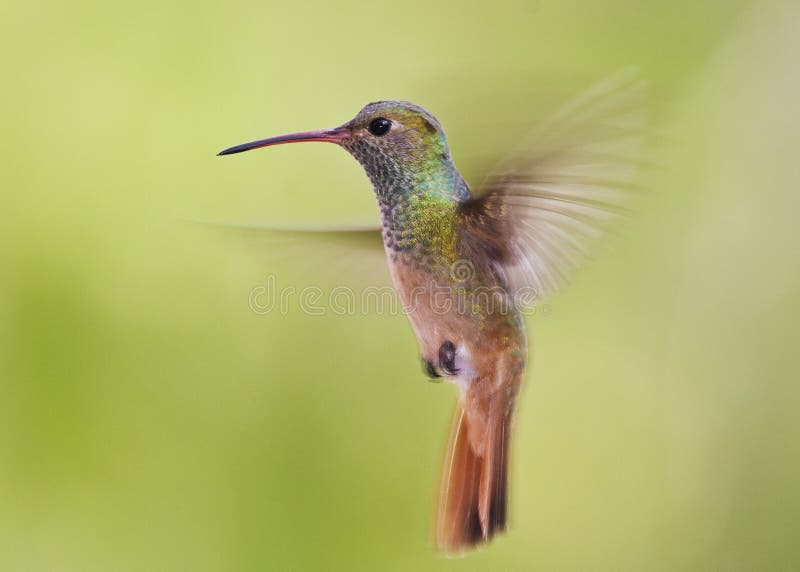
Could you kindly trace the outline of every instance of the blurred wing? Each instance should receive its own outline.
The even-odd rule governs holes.
[[[588,258],[595,242],[608,232],[613,223],[624,216],[626,202],[634,190],[630,182],[635,171],[646,122],[645,110],[646,84],[628,70],[611,77],[569,102],[526,141],[511,158],[486,177],[473,198],[461,206],[467,230],[477,243],[488,248],[498,270],[512,293],[525,287],[528,303],[553,293],[566,283],[572,272]]]
[[[265,272],[271,272],[274,267],[288,264],[302,271],[308,271],[315,279],[332,279],[344,285],[361,287],[391,285],[384,251],[380,225],[321,227],[290,227],[203,222],[203,226],[218,230],[241,241],[246,248],[257,254]]]

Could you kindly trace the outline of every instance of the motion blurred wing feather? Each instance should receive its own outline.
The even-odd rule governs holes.
[[[311,226],[293,227],[205,222],[202,225],[222,232],[226,235],[241,241],[243,247],[256,254],[266,273],[280,263],[286,263],[311,273],[313,279],[332,279],[344,285],[359,287],[376,286],[382,287],[392,285],[386,265],[380,225]]]
[[[504,278],[511,292],[519,292],[522,287],[536,294],[526,301],[538,300],[555,292],[569,280],[573,272],[589,258],[593,247],[626,212],[626,204],[635,190],[631,180],[640,161],[639,157],[646,121],[645,104],[646,84],[630,71],[624,71],[596,85],[564,106],[528,138],[511,157],[485,178],[472,199],[461,205],[467,232],[490,250],[497,270]]]

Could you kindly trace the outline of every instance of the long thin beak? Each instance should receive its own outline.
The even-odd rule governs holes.
[[[235,146],[221,151],[218,155],[226,155],[238,153],[264,147],[288,143],[319,141],[324,142],[339,143],[348,136],[349,130],[343,127],[330,130],[319,130],[302,132],[284,135],[251,142]]]

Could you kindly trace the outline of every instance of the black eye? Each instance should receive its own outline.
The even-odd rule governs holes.
[[[376,136],[381,136],[385,134],[390,130],[391,126],[391,121],[385,118],[377,118],[369,123],[368,129],[370,133]]]

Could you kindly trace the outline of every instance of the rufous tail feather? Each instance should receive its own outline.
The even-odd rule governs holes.
[[[488,417],[483,438],[470,437],[470,416],[463,403],[459,403],[451,433],[448,453],[443,472],[435,533],[435,541],[438,548],[450,554],[456,554],[490,540],[495,534],[505,530],[507,515],[507,469],[508,445],[510,434],[511,408],[506,399],[496,395],[488,405]]]

